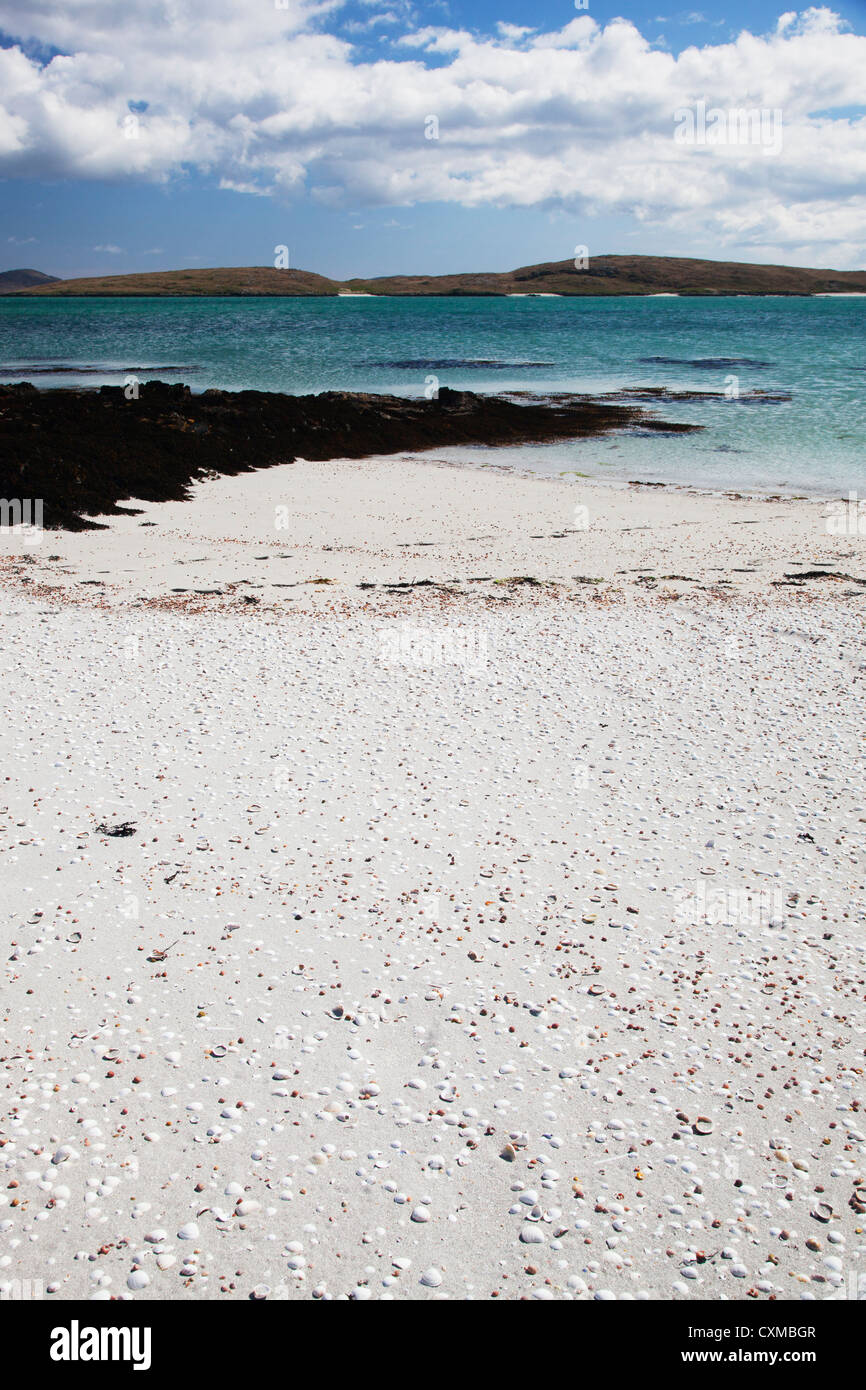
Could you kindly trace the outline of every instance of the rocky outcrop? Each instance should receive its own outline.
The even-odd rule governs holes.
[[[29,383],[0,387],[0,497],[42,499],[44,526],[80,529],[98,524],[87,518],[119,512],[124,499],[156,501],[186,499],[191,481],[209,471],[231,475],[301,458],[320,460],[390,453],[461,444],[516,444],[600,435],[628,427],[683,432],[699,427],[662,422],[637,406],[567,396],[527,403],[443,388],[434,400],[337,392],[298,396],[253,391],[231,392],[212,390],[194,396],[187,386],[150,382],[140,386],[138,399],[128,399],[123,388],[39,391]]]

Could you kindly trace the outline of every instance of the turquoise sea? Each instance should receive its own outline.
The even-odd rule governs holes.
[[[782,491],[825,495],[866,494],[866,298],[400,298],[28,299],[0,298],[0,382],[29,380],[40,386],[122,384],[127,375],[188,383],[195,391],[213,387],[306,393],[333,390],[387,392],[418,397],[439,385],[484,392],[605,392],[657,386],[718,392],[710,402],[661,402],[647,407],[664,419],[694,421],[706,429],[686,437],[629,432],[614,437],[504,450],[460,450],[461,459],[555,474],[568,471],[618,480],[638,479],[729,489]],[[752,390],[791,394],[782,404],[748,400]]]

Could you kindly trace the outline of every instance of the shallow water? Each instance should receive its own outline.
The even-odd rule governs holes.
[[[571,471],[616,479],[638,478],[707,487],[866,494],[866,298],[444,298],[371,298],[360,299],[0,299],[0,382],[28,379],[43,386],[122,384],[128,374],[189,383],[195,391],[211,387],[288,391],[362,390],[418,396],[442,386],[481,391],[611,391],[650,386],[718,392],[718,399],[706,402],[661,402],[647,407],[665,419],[690,421],[706,427],[699,435],[661,437],[634,432],[600,440],[496,451],[495,461],[548,473]],[[752,391],[791,393],[791,401],[774,403],[748,400]],[[485,462],[485,451],[474,450],[465,457]]]

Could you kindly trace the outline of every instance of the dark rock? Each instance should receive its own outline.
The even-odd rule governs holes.
[[[45,527],[78,530],[100,526],[90,517],[120,514],[122,500],[134,498],[152,502],[189,499],[189,483],[208,474],[237,474],[303,457],[312,461],[400,452],[463,444],[507,445],[596,436],[635,426],[651,431],[688,432],[700,427],[657,420],[639,406],[568,396],[522,404],[505,398],[443,388],[433,401],[335,391],[301,397],[255,391],[229,392],[212,389],[194,396],[185,384],[151,381],[141,384],[138,399],[128,399],[122,387],[102,387],[99,391],[61,389],[39,392],[29,382],[0,387],[0,496],[42,499]]]

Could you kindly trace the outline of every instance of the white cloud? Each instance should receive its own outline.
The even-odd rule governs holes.
[[[571,20],[562,30],[552,33],[539,35],[533,42],[533,47],[542,49],[575,47],[587,44],[598,31],[598,27],[595,21],[588,16],[584,15]],[[617,24],[623,21],[612,21]]]
[[[119,247],[113,244],[101,244],[95,246],[92,248],[94,252],[105,253],[113,255],[124,254],[122,248]]]
[[[242,0],[139,0],[134,7],[101,0],[7,0],[4,29],[19,39],[34,39],[61,52],[43,66],[15,47],[0,51],[0,177],[167,181],[195,168],[224,188],[249,194],[308,195],[327,205],[364,208],[443,200],[467,206],[540,206],[590,214],[625,214],[685,237],[795,258],[808,249],[812,260],[842,264],[864,260],[866,215],[866,120],[846,118],[844,110],[861,104],[866,44],[824,6],[784,14],[770,35],[739,34],[732,42],[689,47],[677,56],[652,46],[628,20],[601,25],[585,14],[546,34],[504,24],[495,38],[434,26],[404,34],[389,60],[359,61],[349,42],[325,31],[338,0],[288,0],[288,9]],[[757,146],[718,148],[676,144],[673,112],[700,102],[719,108],[780,108],[785,129],[781,153],[767,158]],[[439,120],[439,139],[425,139],[425,120],[433,113]]]
[[[827,35],[842,31],[849,26],[840,22],[839,16],[826,6],[812,7],[800,13],[794,12],[787,12],[780,17],[777,24],[777,32],[800,35]]]
[[[269,190],[251,182],[247,181],[238,181],[225,177],[221,177],[219,183],[218,187],[222,190],[257,196],[269,196]]]
[[[497,32],[506,40],[518,41],[527,35],[536,31],[531,27],[521,26],[499,20],[496,25]]]

